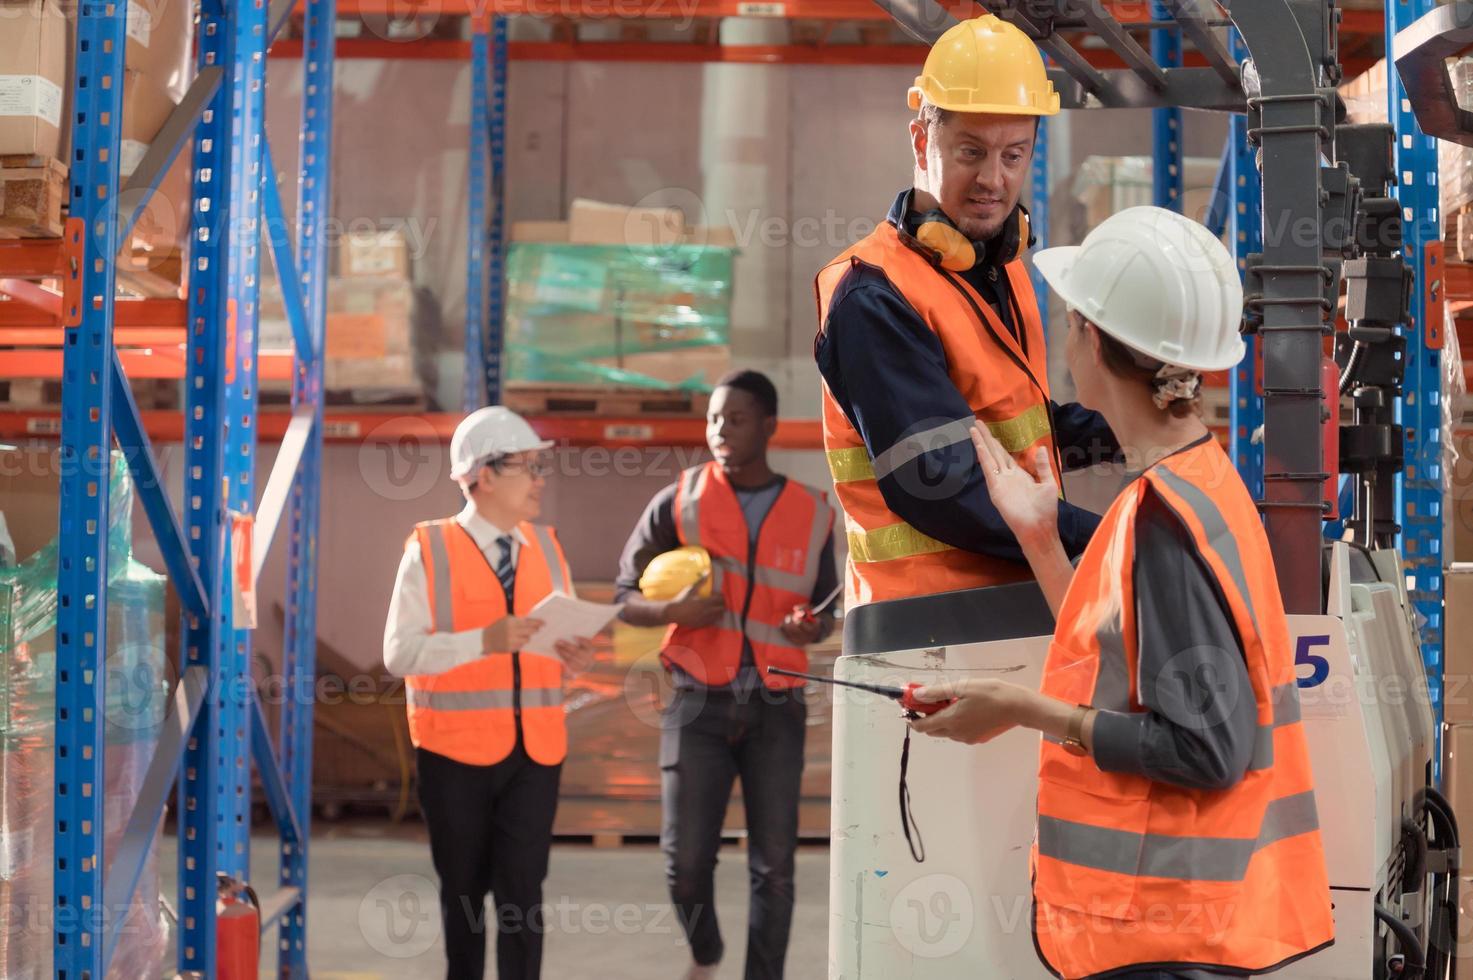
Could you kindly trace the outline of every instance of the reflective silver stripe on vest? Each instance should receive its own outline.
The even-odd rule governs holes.
[[[523,708],[558,707],[563,704],[563,691],[561,687],[553,688],[534,688],[521,688],[521,703]]]
[[[433,626],[435,632],[453,632],[453,613],[450,564],[444,524],[437,522],[425,525],[431,553],[421,558],[430,562],[434,584],[433,611]]]
[[[1153,467],[1149,472],[1160,479],[1187,503],[1199,520],[1212,548],[1221,557],[1246,607],[1256,632],[1258,622],[1236,541],[1219,509],[1200,488],[1171,471],[1166,465]]]
[[[543,559],[549,569],[553,591],[569,595],[573,594],[557,550],[551,529],[544,525],[533,525],[533,530],[542,554]]]
[[[1270,768],[1274,761],[1274,733],[1277,728],[1296,723],[1302,720],[1296,682],[1292,681],[1273,689],[1271,695],[1273,710],[1273,720],[1270,725],[1257,727],[1253,755],[1249,765],[1249,771],[1259,771]]]
[[[746,636],[754,642],[770,645],[802,649],[802,644],[795,643],[783,634],[780,627],[759,622],[749,619],[746,625]]]
[[[1052,817],[1038,817],[1038,846],[1040,855],[1078,866],[1116,874],[1198,881],[1234,882],[1244,880],[1251,859],[1258,851],[1278,841],[1318,830],[1319,824],[1312,790],[1272,801],[1268,804],[1256,839],[1192,837],[1143,834],[1088,825]]]
[[[970,432],[977,419],[970,415],[963,419],[957,419],[915,434],[905,436],[875,457],[873,461],[873,468],[876,479],[883,479],[905,464],[928,452],[964,442],[970,456],[971,444]]]
[[[699,526],[699,490],[705,467],[695,467],[684,471],[681,477],[681,485],[678,497],[680,504],[676,516],[681,542],[686,545],[702,545]]]
[[[442,691],[426,690],[408,685],[406,689],[408,704],[414,707],[440,711],[466,711],[500,709],[510,710],[514,707],[513,690]],[[523,688],[522,692],[522,707],[553,707],[561,705],[563,700],[561,688]]]

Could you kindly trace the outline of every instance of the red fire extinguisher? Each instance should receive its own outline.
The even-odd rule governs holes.
[[[217,916],[217,960],[218,980],[257,980],[259,973],[261,922],[259,901],[254,890],[247,884],[220,873],[218,877]]]

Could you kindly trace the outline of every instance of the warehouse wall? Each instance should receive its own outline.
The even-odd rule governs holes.
[[[814,326],[812,279],[821,265],[871,228],[911,176],[903,93],[914,72],[901,68],[517,62],[509,73],[507,220],[562,218],[574,197],[682,207],[693,222],[730,224],[739,242],[732,342],[736,361],[772,373],[789,417],[814,417],[818,410],[818,385],[810,355]],[[415,280],[436,294],[443,308],[437,387],[441,404],[453,410],[459,401],[464,300],[469,68],[460,62],[340,61],[334,147],[334,234],[372,224],[402,224],[415,254]],[[443,446],[428,438],[399,444],[329,445],[325,460],[319,631],[324,641],[367,668],[377,661],[384,612],[403,539],[415,522],[456,509]],[[696,456],[592,450],[566,454],[546,496],[546,518],[559,527],[578,579],[610,581],[621,544],[649,497]],[[1081,216],[1071,204],[1071,180],[1086,156],[1149,153],[1151,119],[1143,112],[1072,113],[1052,126],[1053,241],[1073,241]],[[279,171],[292,174],[301,80],[299,64],[274,61],[268,93],[268,120]],[[1185,142],[1188,155],[1217,156],[1221,148],[1223,120],[1189,112]],[[779,468],[815,485],[828,485],[821,453],[778,453]],[[284,575],[279,541],[262,583],[263,625],[273,624]],[[274,447],[261,447],[262,484]],[[262,648],[272,649],[274,629],[261,634]]]

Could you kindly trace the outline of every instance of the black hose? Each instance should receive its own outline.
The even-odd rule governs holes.
[[[1443,818],[1444,827],[1439,828],[1439,844],[1453,850],[1460,846],[1460,836],[1456,816],[1450,803],[1442,793],[1434,787],[1428,786],[1423,789],[1423,800],[1430,812],[1434,812]],[[1441,831],[1445,829],[1447,833],[1447,841],[1443,841]]]
[[[1404,968],[1396,980],[1423,980],[1426,964],[1425,950],[1415,933],[1409,926],[1377,903],[1375,907],[1375,915],[1396,937],[1399,950],[1405,958]]]

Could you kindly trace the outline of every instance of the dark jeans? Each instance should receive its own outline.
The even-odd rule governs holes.
[[[449,980],[480,980],[484,977],[487,925],[497,929],[497,976],[502,980],[536,980],[540,974],[546,918],[542,909],[542,884],[546,876],[561,768],[532,762],[519,741],[507,759],[490,766],[468,765],[420,748],[417,752],[419,799],[428,829],[434,867],[440,880],[441,911]],[[493,895],[493,918],[488,923],[485,896]]]
[[[712,964],[721,960],[724,949],[714,902],[714,877],[722,825],[736,776],[741,779],[748,832],[750,898],[745,977],[751,980],[775,980],[782,977],[794,903],[794,857],[797,840],[798,804],[804,757],[806,710],[801,693],[760,690],[738,696],[705,690],[677,691],[663,715],[660,754],[663,812],[661,843],[672,900],[697,964]]]

